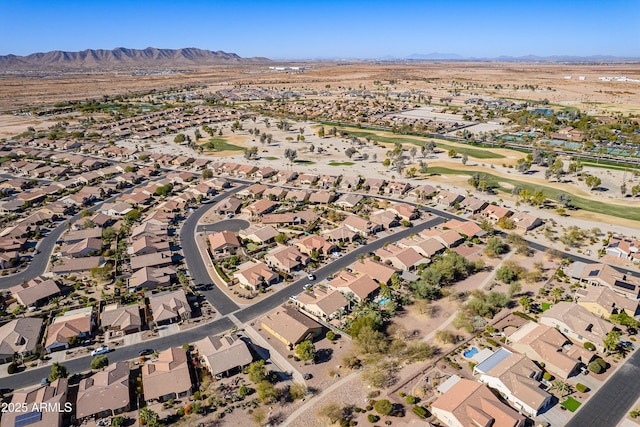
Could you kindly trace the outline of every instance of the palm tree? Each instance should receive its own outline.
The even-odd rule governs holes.
[[[529,296],[525,295],[518,300],[518,302],[526,312],[529,312],[531,308],[532,303],[532,299]]]
[[[558,391],[560,399],[566,395],[570,394],[571,390],[571,385],[560,380],[557,380],[552,383],[552,389],[554,389]]]
[[[159,417],[157,413],[152,410],[148,408],[142,408],[140,411],[140,419],[143,425],[145,425],[148,427],[154,427],[159,426]]]
[[[550,294],[554,299],[554,303],[556,303],[558,299],[560,299],[564,293],[564,289],[560,287],[557,287],[552,290]]]

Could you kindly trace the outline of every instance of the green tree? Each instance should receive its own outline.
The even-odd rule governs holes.
[[[68,372],[67,368],[63,365],[57,362],[54,362],[51,368],[51,372],[48,377],[50,381],[54,381],[61,378],[65,378],[68,376]]]
[[[159,417],[157,413],[150,409],[145,407],[139,410],[141,424],[142,424],[148,427],[155,427],[160,425]]]
[[[525,295],[518,300],[519,305],[522,307],[525,312],[530,312],[530,311],[533,301],[529,296]]]
[[[591,175],[590,175],[585,178],[585,183],[590,190],[592,190],[600,186],[601,184],[601,179],[598,177]]]
[[[286,244],[287,243],[289,239],[287,235],[285,233],[281,232],[282,233],[277,234],[274,239],[277,243],[284,244]]]
[[[390,415],[393,410],[393,405],[389,400],[383,399],[375,402],[374,407],[374,409],[378,414],[383,415]]]
[[[260,381],[256,386],[257,395],[259,400],[264,403],[270,403],[275,401],[278,396],[278,392],[275,388],[270,382],[266,381]]]
[[[209,168],[205,168],[202,173],[202,178],[206,180],[207,179],[209,179],[213,177],[213,171]]]
[[[508,252],[509,247],[501,238],[497,237],[492,237],[487,240],[485,249],[484,250],[485,255],[493,258]]]
[[[447,153],[449,158],[453,158],[457,156],[457,154],[456,150],[452,149],[449,149]]]
[[[614,329],[608,333],[603,341],[603,343],[605,347],[608,351],[614,351],[618,350],[619,345],[621,336],[621,332],[617,330]]]
[[[319,138],[324,138],[325,134],[325,128],[322,126],[321,126],[318,131],[317,134]]]
[[[257,384],[267,379],[267,374],[265,366],[265,360],[260,360],[250,364],[248,368],[248,377],[253,383]]]
[[[105,355],[97,355],[92,359],[91,364],[91,369],[95,370],[99,370],[109,365],[109,361],[107,356]]]
[[[176,136],[174,139],[174,143],[178,143],[178,144],[182,143],[186,141],[186,136],[183,134],[181,133],[177,135]]]
[[[301,360],[306,361],[313,360],[315,357],[315,352],[316,350],[314,345],[310,340],[306,340],[298,344],[295,351],[297,355]]]

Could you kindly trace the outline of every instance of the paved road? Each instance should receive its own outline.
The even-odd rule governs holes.
[[[210,303],[219,314],[226,315],[239,309],[238,305],[213,283],[210,276],[204,261],[197,246],[195,239],[196,228],[200,219],[212,206],[210,203],[199,208],[195,211],[187,218],[182,226],[180,233],[180,243],[190,276],[196,284],[213,284],[211,290],[200,292]],[[249,186],[245,183],[221,194],[213,198],[213,204]],[[214,228],[217,224],[213,224],[208,227]],[[235,220],[234,224],[240,220]]]
[[[630,411],[640,395],[640,351],[635,351],[630,357],[588,401],[582,405],[573,417],[566,425],[566,427],[615,427],[626,415]]]
[[[138,358],[138,355],[141,350],[150,348],[159,350],[163,350],[170,347],[181,346],[186,343],[191,343],[207,336],[219,334],[229,330],[235,325],[227,316],[216,321],[176,334],[165,337],[150,340],[137,344],[120,348],[108,354],[108,358],[110,363]],[[34,369],[29,369],[25,372],[0,379],[0,388],[4,389],[8,388],[17,389],[32,385],[39,384],[41,379],[47,376],[51,370],[50,365],[45,367]],[[63,364],[70,373],[77,373],[89,370],[92,358],[89,356],[78,358],[63,362]]]

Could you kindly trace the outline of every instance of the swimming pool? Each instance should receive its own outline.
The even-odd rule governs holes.
[[[466,358],[471,358],[476,354],[478,353],[478,349],[476,347],[472,347],[472,348],[463,352],[463,356]]]
[[[382,306],[386,305],[390,300],[389,296],[384,298],[381,298],[378,302],[379,305]]]

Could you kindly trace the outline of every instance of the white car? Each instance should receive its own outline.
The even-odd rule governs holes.
[[[110,351],[109,347],[107,346],[103,346],[96,349],[95,349],[90,353],[92,357],[103,354],[109,353]]]
[[[307,277],[310,280],[315,280],[315,276],[313,274],[309,273],[308,272]]]

